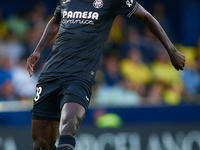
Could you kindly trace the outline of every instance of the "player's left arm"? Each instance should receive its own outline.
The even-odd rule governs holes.
[[[166,49],[169,55],[173,66],[178,70],[183,70],[183,68],[185,64],[185,56],[177,50],[170,40],[165,32],[157,20],[148,12],[140,5],[139,4],[138,8],[133,15],[136,18],[142,21],[149,29],[160,41]]]

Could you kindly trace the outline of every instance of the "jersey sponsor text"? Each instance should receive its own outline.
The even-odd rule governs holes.
[[[91,12],[85,11],[84,12],[78,11],[73,11],[75,12],[71,11],[63,11],[63,18],[76,18],[89,19],[93,19],[98,20],[99,16],[99,13],[90,11]]]
[[[91,12],[85,11],[84,12],[78,11],[63,11],[63,19],[62,23],[67,24],[89,24],[94,25],[94,21],[92,20],[98,20],[99,18],[99,14],[98,12],[94,12],[90,11]]]

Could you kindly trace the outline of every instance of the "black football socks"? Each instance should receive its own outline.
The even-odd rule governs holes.
[[[62,135],[64,136],[60,136],[59,143],[56,150],[74,150],[75,144],[76,144],[75,139],[73,136],[69,135]]]

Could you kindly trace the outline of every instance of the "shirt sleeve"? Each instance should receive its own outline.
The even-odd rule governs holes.
[[[55,17],[61,17],[61,11],[60,0],[57,0],[57,6],[55,11],[54,14]]]
[[[128,17],[132,16],[132,15],[137,9],[139,5],[136,0],[115,0],[115,2],[114,15],[123,15]]]

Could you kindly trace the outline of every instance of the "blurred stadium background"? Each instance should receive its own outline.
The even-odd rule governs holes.
[[[86,149],[84,150],[200,150],[200,38],[200,0],[138,0],[138,2],[148,10],[161,24],[179,51],[186,55],[186,65],[184,71],[176,71],[170,63],[169,57],[160,43],[141,22],[133,18],[127,19],[121,16],[116,18],[111,31],[110,36],[104,47],[102,61],[95,80],[90,108],[83,122],[77,137],[77,145],[76,150]],[[50,42],[43,52],[39,61],[35,68],[34,76],[30,79],[26,67],[26,60],[33,51],[41,36],[47,22],[51,17],[56,6],[56,0],[34,0],[30,1],[22,0],[1,0],[0,3],[0,150],[32,150],[31,129],[31,113],[32,101],[35,94],[35,87],[39,73],[46,58],[50,52],[55,39]]]

